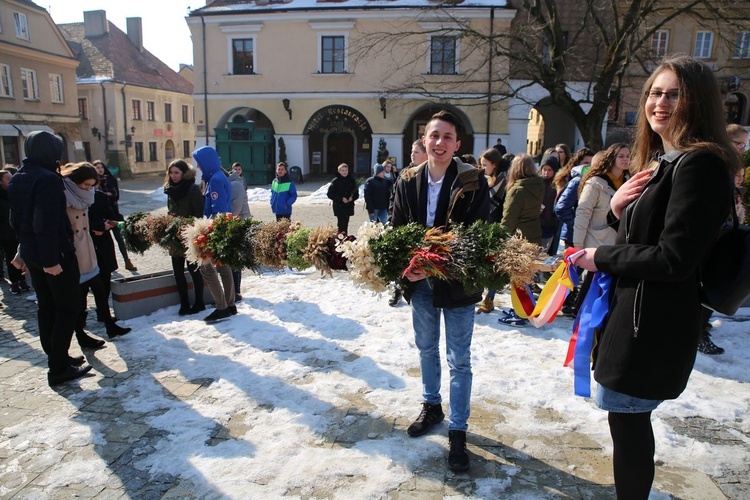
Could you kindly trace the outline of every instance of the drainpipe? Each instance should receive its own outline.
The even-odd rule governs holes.
[[[491,117],[492,95],[492,91],[493,45],[494,18],[495,16],[495,7],[491,7],[490,24],[490,29],[489,38],[490,40],[488,66],[488,85],[487,100],[486,123],[486,144],[485,149],[490,148],[490,129]]]
[[[104,125],[104,134],[105,138],[104,155],[104,161],[109,165],[109,159],[108,155],[109,151],[108,144],[109,140],[108,129],[107,109],[106,100],[106,94],[104,84],[104,82],[99,82],[102,90],[102,102]]]
[[[201,13],[202,31],[203,78],[204,88],[203,92],[204,102],[204,118],[205,140],[205,145],[209,145],[209,131],[208,126],[209,122],[208,115],[207,92],[207,72],[206,35],[205,20],[203,15]]]
[[[123,169],[123,165],[120,165],[120,173],[121,177],[126,178],[132,177],[132,172],[130,168],[129,161],[127,143],[128,128],[127,125],[127,110],[125,88],[128,84],[124,83],[121,89],[122,98],[123,102],[123,126],[125,141],[125,158],[128,159],[126,169]],[[123,170],[127,171],[123,176]],[[131,142],[132,144],[132,137]]]

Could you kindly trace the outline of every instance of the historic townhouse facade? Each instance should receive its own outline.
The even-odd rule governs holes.
[[[720,83],[724,99],[727,122],[739,124],[750,131],[750,4],[738,2],[735,14],[737,18],[746,20],[737,24],[724,22],[701,25],[694,19],[686,15],[677,17],[655,32],[646,45],[646,52],[643,64],[634,64],[630,66],[626,80],[626,90],[617,106],[612,106],[609,118],[610,135],[613,141],[628,137],[634,125],[641,89],[649,73],[664,57],[675,54],[684,54],[691,55],[702,60],[713,69]]]
[[[46,130],[60,135],[65,141],[64,160],[74,161],[83,157],[80,129],[76,99],[76,69],[78,62],[46,10],[30,1],[20,0],[0,0],[0,139],[0,151],[3,163],[19,164],[24,157],[23,148],[24,137],[30,132],[36,130]]]
[[[87,159],[102,159],[111,167],[119,168],[122,176],[163,172],[170,161],[180,158],[189,159],[195,144],[194,110],[191,84],[143,47],[141,18],[127,18],[127,34],[107,20],[105,10],[84,12],[84,22],[65,24],[59,26],[80,64],[77,71],[77,113],[80,117],[82,141]]]
[[[496,60],[486,69],[487,48],[458,35],[458,26],[469,26],[479,34],[508,29],[514,12],[501,1],[480,0],[451,5],[447,10],[435,9],[435,4],[425,0],[378,2],[358,0],[312,2],[308,0],[239,2],[228,0],[216,0],[192,12],[187,19],[194,45],[194,78],[198,145],[216,145],[225,167],[237,160],[244,164],[247,180],[258,185],[269,181],[274,165],[285,152],[289,166],[299,166],[303,172],[334,174],[339,163],[348,163],[358,175],[369,175],[381,140],[400,167],[408,163],[411,143],[418,138],[431,114],[443,108],[458,114],[466,129],[460,152],[477,154],[493,144],[499,136],[508,141],[507,107],[498,97],[500,81],[507,75],[507,61]],[[377,39],[388,40],[393,49],[377,45]]]

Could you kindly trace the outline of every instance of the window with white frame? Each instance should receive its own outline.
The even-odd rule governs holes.
[[[135,162],[143,162],[144,160],[144,153],[143,142],[135,142],[134,144],[134,148]]]
[[[16,37],[26,40],[30,39],[27,17],[26,14],[18,12],[14,12],[14,18]]]
[[[148,143],[149,149],[149,161],[158,161],[157,152],[157,143],[155,142],[150,142]]]
[[[182,122],[185,123],[189,123],[189,106],[187,105],[183,105],[181,106],[182,112]]]
[[[750,31],[745,31],[741,32],[738,32],[735,47],[734,54],[734,58],[739,59],[750,59]]]
[[[53,103],[64,103],[63,82],[62,75],[56,74],[49,74],[50,87],[51,95],[51,99]]]
[[[651,55],[656,58],[662,58],[666,56],[669,50],[670,31],[666,29],[661,29],[654,32],[651,38]]]
[[[347,71],[346,36],[338,35],[333,36],[327,35],[321,35],[320,40],[320,72],[325,74],[346,73]]]
[[[164,106],[164,121],[167,122],[172,122],[172,104],[170,103],[165,103]]]
[[[23,96],[25,100],[38,100],[38,87],[37,82],[36,71],[29,69],[25,68],[21,68],[21,75],[23,91]]]
[[[693,56],[697,58],[706,59],[711,58],[713,41],[713,32],[709,31],[698,31],[696,34]]]
[[[429,74],[436,74],[451,75],[458,73],[457,59],[458,47],[458,38],[455,36],[430,36],[430,43]]]
[[[255,50],[254,52],[255,41],[253,37],[232,40],[232,74],[237,75],[249,75],[256,74],[255,67]]]
[[[154,121],[155,119],[155,102],[153,101],[148,101],[146,102],[147,106],[147,120],[150,121]]]
[[[5,64],[0,64],[0,97],[14,97],[13,92],[12,80],[11,73],[11,69],[9,65]]]

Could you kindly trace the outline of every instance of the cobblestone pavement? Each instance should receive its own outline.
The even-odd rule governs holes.
[[[39,343],[35,317],[36,304],[11,294],[3,282],[0,321],[0,498],[194,498],[190,481],[166,475],[155,476],[132,465],[136,459],[150,453],[167,435],[145,423],[158,412],[129,411],[103,390],[90,392],[82,401],[69,402],[80,388],[64,385],[52,390],[46,384],[46,361]],[[476,457],[469,475],[446,472],[442,457],[423,464],[411,479],[387,495],[393,499],[463,497],[482,498],[475,481],[493,477],[510,483],[513,498],[613,498],[611,462],[598,444],[582,433],[569,433],[559,437],[525,436],[521,453],[514,435],[496,435],[492,426],[500,417],[481,408],[472,408],[470,450]],[[674,498],[695,499],[750,498],[750,469],[726,471],[714,478],[699,471],[657,464],[656,489],[671,492]],[[87,359],[104,378],[98,382],[101,388],[114,387],[131,376],[149,370],[149,360],[124,362],[114,347],[91,353]],[[50,436],[48,442],[24,443],[23,431],[11,432],[7,430],[43,425],[45,419],[64,419],[89,425],[98,435],[93,441],[83,443],[75,436]],[[705,419],[696,418],[669,422],[682,433],[703,441],[719,442],[736,446],[746,446],[735,429]],[[143,178],[122,183],[122,212],[156,209],[153,193],[162,179]],[[165,376],[158,380],[168,395],[177,402],[190,400],[208,392],[212,380],[183,381]],[[364,418],[343,433],[337,431],[333,446],[350,446],[372,433],[372,420]],[[300,210],[294,215],[310,228],[336,221],[326,203]],[[132,258],[141,274],[169,269],[168,257],[156,249]],[[242,418],[233,418],[225,425],[217,425],[210,445],[246,433]],[[93,463],[106,465],[108,481],[91,484],[84,469]],[[56,472],[61,464],[82,465],[62,488]],[[336,491],[323,489],[309,493],[290,492],[290,496],[305,498],[336,498]],[[266,203],[253,203],[251,207],[256,219],[272,220]],[[408,422],[382,423],[382,433],[402,432]],[[354,415],[365,403],[352,400],[350,408],[337,409],[344,415]],[[299,187],[302,195],[311,193],[324,182],[309,182]],[[366,215],[359,205],[351,226],[356,228]],[[88,322],[93,334],[105,334],[100,323]],[[539,419],[562,420],[564,416],[551,411]],[[509,477],[506,467],[517,467],[518,473]],[[12,440],[15,446],[2,446]],[[122,276],[132,274],[121,269]],[[71,353],[78,354],[76,345]]]

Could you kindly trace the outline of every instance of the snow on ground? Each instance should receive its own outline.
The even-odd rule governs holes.
[[[386,432],[395,419],[408,422],[418,413],[421,388],[409,306],[387,307],[386,298],[355,287],[343,272],[328,278],[313,270],[302,272],[279,272],[244,277],[239,315],[209,326],[197,317],[177,317],[175,306],[126,322],[135,332],[110,346],[130,367],[149,366],[115,387],[103,388],[83,378],[83,391],[68,398],[78,406],[94,391],[119,397],[126,412],[154,412],[147,425],[168,432],[157,448],[134,458],[136,467],[185,478],[198,485],[197,495],[215,493],[237,498],[270,497],[334,485],[340,498],[378,497],[407,480],[421,462],[444,453],[445,432],[437,432],[415,440],[400,432]],[[554,436],[574,431],[585,434],[612,452],[605,413],[595,408],[591,401],[573,395],[571,370],[562,366],[570,333],[571,321],[562,317],[544,328],[511,328],[497,323],[498,314],[477,315],[472,354],[474,377],[472,407],[497,418],[494,428],[498,434],[519,436],[515,449],[522,449],[523,436]],[[746,324],[722,317],[715,319],[714,339],[727,350],[722,357],[699,356],[687,391],[677,400],[664,403],[654,414],[658,459],[672,466],[696,468],[711,474],[730,463],[739,468],[750,459],[750,446],[724,446],[693,440],[673,431],[666,419],[699,415],[721,423],[734,422],[748,436],[750,425],[746,418],[750,410],[750,339]],[[48,438],[91,440],[97,426],[53,417],[35,429],[23,428],[23,442],[8,441],[13,447]],[[213,379],[208,391],[192,399],[176,401],[159,381],[166,377],[184,381]],[[206,446],[218,426],[227,426],[231,418],[242,430],[237,439]],[[360,425],[372,430],[352,447],[332,446],[331,441]],[[90,464],[83,470],[90,485],[106,481],[107,467]],[[539,420],[539,410],[559,412],[564,419]],[[342,486],[341,479],[364,476],[367,481]],[[444,366],[443,387],[448,388],[447,371]],[[21,429],[8,428],[5,438]],[[61,485],[71,477],[59,476]],[[738,313],[747,319],[748,309]]]

